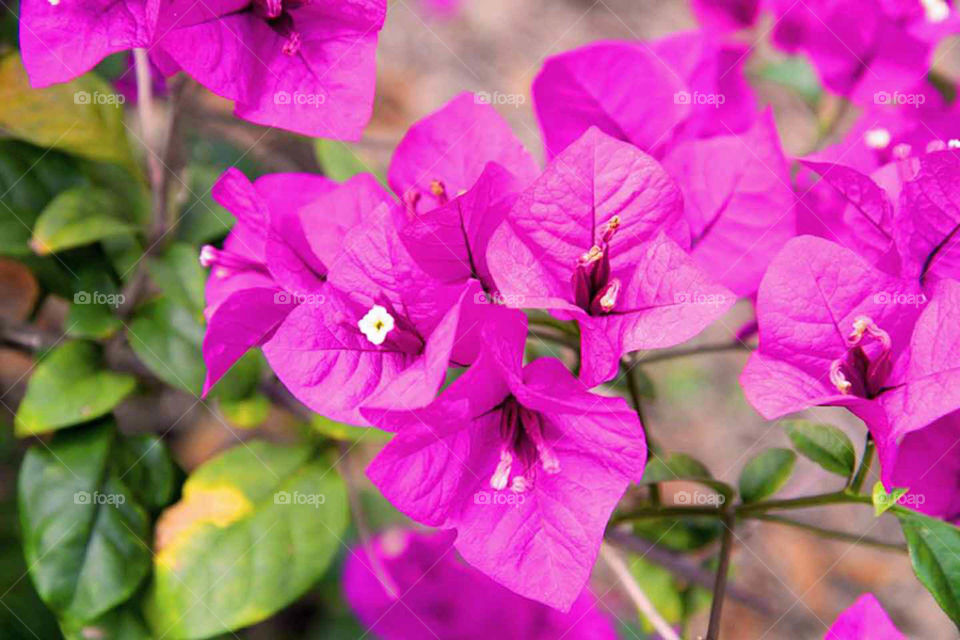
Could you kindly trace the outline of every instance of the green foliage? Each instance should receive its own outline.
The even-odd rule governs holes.
[[[25,554],[31,577],[41,598],[62,619],[79,622],[94,620],[131,596],[149,571],[151,554],[148,516],[125,481],[123,468],[114,464],[118,437],[111,419],[58,434],[49,445],[33,446],[25,458],[19,476],[19,503]]]
[[[791,420],[784,423],[788,435],[793,445],[797,451],[829,472],[848,478],[854,473],[856,462],[856,456],[853,444],[845,433],[836,427],[828,424],[818,424],[803,420]]]
[[[26,393],[18,409],[15,421],[15,429],[18,436],[28,436],[52,431],[91,420],[107,414],[122,400],[134,390],[136,382],[132,376],[111,372],[102,367],[100,352],[97,346],[87,342],[75,341],[62,344],[49,353],[36,367],[29,381]]]
[[[960,628],[960,556],[957,552],[960,547],[960,529],[949,523],[920,514],[898,506],[895,511],[907,542],[911,561],[914,571],[920,581],[934,597],[937,602],[958,628]]]
[[[314,141],[317,158],[325,175],[339,182],[345,181],[357,174],[366,173],[374,174],[381,183],[386,184],[381,175],[373,169],[372,165],[355,146],[338,140],[318,139]]]
[[[887,491],[881,481],[877,481],[874,485],[871,494],[871,498],[874,509],[875,516],[878,517],[896,505],[899,499],[908,492],[908,488],[895,488],[890,492]]]
[[[159,298],[144,305],[137,310],[126,333],[130,346],[150,371],[166,383],[197,396],[201,394],[205,373],[205,367],[202,359],[201,348],[203,337],[203,326],[195,315],[188,310],[175,304],[168,298]]]
[[[729,501],[734,494],[733,488],[726,484],[713,478],[709,470],[699,461],[686,454],[674,452],[667,455],[655,455],[648,462],[641,483],[646,484],[652,484],[677,480],[692,480],[709,487],[724,496],[725,501]]]
[[[175,243],[161,256],[148,259],[149,272],[153,280],[174,304],[194,312],[200,319],[205,304],[204,289],[208,272],[199,264],[199,253],[195,247],[182,243]]]
[[[134,227],[122,219],[123,203],[107,190],[90,187],[75,187],[59,194],[48,204],[35,223],[30,245],[34,252],[40,256],[87,244],[109,237],[128,234],[134,232]]]
[[[338,475],[325,463],[316,459],[309,448],[254,442],[236,447],[202,465],[186,480],[182,500],[165,511],[157,524],[157,554],[154,561],[154,576],[145,601],[146,616],[154,631],[172,639],[206,637],[261,621],[297,598],[321,577],[339,548],[348,519],[346,491]],[[203,594],[203,606],[197,606],[197,594]]]
[[[94,160],[135,168],[123,121],[123,109],[110,85],[94,74],[88,74],[67,82],[40,89],[31,89],[19,54],[9,54],[0,61],[0,86],[4,86],[4,100],[0,101],[0,126],[15,137],[38,145],[51,147]]]
[[[746,464],[739,479],[739,488],[742,499],[745,503],[754,502],[764,499],[774,494],[782,488],[789,478],[795,465],[796,455],[792,450],[780,448],[772,448],[760,453]]]

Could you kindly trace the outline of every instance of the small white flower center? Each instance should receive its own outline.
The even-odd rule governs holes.
[[[59,5],[60,1],[61,0],[48,0],[48,1],[51,6],[55,6]]]
[[[395,323],[394,319],[384,307],[380,305],[374,305],[358,323],[358,327],[371,343],[378,345],[382,344],[390,331],[395,328]]]
[[[891,134],[886,128],[876,128],[865,131],[864,139],[867,146],[873,149],[884,149],[891,143]]]
[[[960,148],[960,139],[950,139],[947,144],[948,149],[956,149]]]

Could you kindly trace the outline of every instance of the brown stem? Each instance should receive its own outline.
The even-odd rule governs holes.
[[[708,628],[706,640],[718,640],[720,631],[720,624],[723,604],[727,583],[733,539],[733,528],[735,524],[735,518],[732,511],[727,511],[722,521],[724,528],[721,540],[719,563],[714,584]]]

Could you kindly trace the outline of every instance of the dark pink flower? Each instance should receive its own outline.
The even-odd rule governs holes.
[[[462,640],[485,640],[492,637],[505,640],[615,640],[616,634],[611,623],[597,608],[594,596],[584,589],[568,613],[562,613],[509,591],[458,559],[452,547],[453,536],[450,532],[426,533],[413,530],[393,529],[375,538],[368,547],[355,546],[347,557],[343,574],[343,589],[347,602],[365,627],[376,636],[385,640],[408,640],[422,637],[455,638]],[[371,554],[378,560],[390,584],[385,586],[372,567]]]
[[[500,293],[511,307],[549,309],[560,318],[577,320],[581,328],[582,378],[589,387],[614,377],[622,354],[636,350],[669,347],[697,334],[734,304],[733,294],[706,276],[689,256],[690,231],[682,216],[682,197],[675,184],[655,160],[638,149],[592,128],[551,162],[540,177],[525,190],[491,240],[486,258]]]
[[[521,313],[513,312],[494,330],[486,331],[484,348],[478,360],[430,405],[413,411],[362,410],[371,423],[398,433],[367,468],[370,479],[397,508],[415,520],[431,526],[458,530],[455,546],[467,562],[516,593],[566,611],[575,603],[590,576],[609,516],[629,484],[640,478],[646,462],[646,447],[641,423],[623,399],[591,395],[557,359],[543,359],[521,366],[527,326]]]
[[[931,0],[923,2],[883,2],[874,4],[867,10],[862,6],[841,0],[810,0],[803,2],[788,0],[771,0],[770,4],[775,16],[774,43],[786,51],[805,53],[811,58],[825,87],[860,104],[882,104],[895,100],[897,95],[914,98],[913,89],[924,77],[930,65],[933,49],[939,39],[955,31],[960,23],[955,12],[945,0]]]
[[[162,3],[151,0],[96,1],[81,3],[41,0],[25,0],[21,7],[21,44],[24,63],[34,87],[66,81],[89,70],[107,55],[134,48],[149,48],[152,59],[167,75],[183,70],[216,94],[235,102],[237,116],[260,124],[280,127],[308,135],[352,139],[358,138],[371,113],[374,89],[376,42],[385,17],[385,0],[350,0],[346,2],[309,2],[302,0],[217,0],[199,3],[183,0]]]
[[[847,609],[839,616],[824,636],[824,640],[906,640],[906,636],[899,632],[875,597],[871,594],[863,594]]]
[[[955,365],[960,349],[960,283],[946,279],[924,289],[915,280],[898,278],[875,268],[853,252],[822,239],[803,237],[791,240],[772,263],[761,284],[757,301],[759,347],[749,360],[740,380],[748,400],[765,418],[772,419],[816,405],[844,406],[864,421],[878,445],[884,482],[889,489],[906,481],[913,492],[927,491],[923,500],[914,502],[919,510],[942,517],[956,517],[954,482],[933,482],[956,465],[956,454],[939,449],[924,452],[923,443],[940,442],[955,434],[960,403],[960,372]],[[939,456],[946,456],[941,470],[929,475]]]
[[[533,97],[548,156],[555,156],[593,125],[615,138],[629,142],[659,158],[676,140],[742,132],[752,124],[756,116],[755,98],[743,75],[742,68],[746,50],[741,45],[721,44],[704,31],[677,34],[654,42],[599,42],[549,58],[533,83]]]

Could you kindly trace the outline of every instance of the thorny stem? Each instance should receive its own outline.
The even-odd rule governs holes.
[[[865,441],[864,452],[857,470],[848,487],[851,492],[859,495],[870,469],[874,455],[875,445],[871,434],[868,433]]]
[[[724,528],[722,534],[719,561],[713,592],[706,640],[718,640],[719,636],[721,615],[728,575],[733,543],[733,528],[735,524],[735,515],[733,509],[724,510],[722,523]]]

